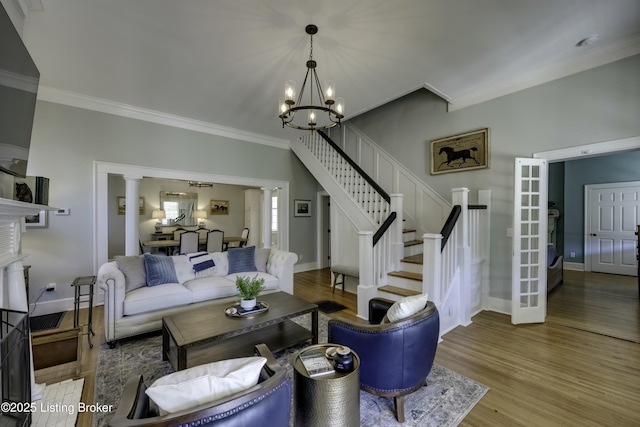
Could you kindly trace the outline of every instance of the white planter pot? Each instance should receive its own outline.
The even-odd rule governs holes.
[[[255,298],[250,300],[241,299],[240,302],[240,306],[244,309],[251,309],[255,307],[257,303],[256,299]]]

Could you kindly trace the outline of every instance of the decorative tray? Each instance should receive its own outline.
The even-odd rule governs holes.
[[[225,308],[225,314],[230,317],[247,318],[252,317],[256,315],[264,313],[269,310],[269,303],[262,301],[258,301],[256,306],[252,309],[245,309],[241,308],[239,303],[237,303],[230,305]]]

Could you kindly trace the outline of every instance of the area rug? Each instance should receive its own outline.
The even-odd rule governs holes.
[[[43,315],[38,316],[30,317],[30,328],[31,332],[36,332],[44,330],[53,329],[59,327],[63,316],[65,312],[60,312],[58,313],[54,313]]]
[[[315,302],[321,312],[328,313],[332,313],[340,311],[348,307],[334,301],[326,300],[324,300],[322,301]]]
[[[442,427],[458,425],[462,420],[489,389],[485,386],[445,368],[434,365],[427,379],[428,386],[421,389],[405,398],[405,423],[401,424],[396,421],[393,411],[393,399],[376,396],[360,391],[360,413],[361,425],[369,427],[398,426],[435,426]],[[129,378],[139,373],[143,374],[145,383],[149,385],[157,379],[172,372],[170,364],[162,360],[161,351],[161,335],[157,333],[120,342],[113,350],[105,343],[100,346],[95,381],[95,403],[117,406],[125,384]],[[303,344],[275,355],[280,364],[287,367],[290,378],[293,378],[291,360]],[[319,313],[319,342],[327,342],[327,317]],[[99,427],[106,426],[113,413],[96,414],[93,417],[93,426]],[[301,325],[309,329],[311,320],[309,314],[293,319]]]

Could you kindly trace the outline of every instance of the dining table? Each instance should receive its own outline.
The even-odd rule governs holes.
[[[165,248],[174,248],[180,246],[180,241],[173,239],[166,240],[150,240],[142,242],[143,246],[154,249]],[[224,236],[223,243],[226,248],[229,243],[233,243],[248,242],[249,239],[238,236]],[[206,245],[206,237],[204,238],[199,238],[199,245]]]

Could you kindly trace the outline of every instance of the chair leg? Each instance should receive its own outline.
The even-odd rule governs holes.
[[[404,396],[397,396],[395,397],[394,398],[394,402],[397,421],[402,424],[405,420],[404,415]]]

